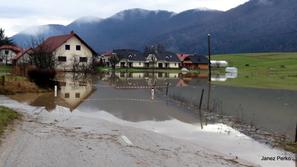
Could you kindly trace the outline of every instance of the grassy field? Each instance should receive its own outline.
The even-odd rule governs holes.
[[[0,136],[2,135],[6,127],[11,123],[12,123],[12,121],[19,118],[21,116],[18,113],[8,108],[1,106],[0,107]]]
[[[1,65],[0,66],[0,74],[1,72],[4,73],[2,72],[6,73],[11,71],[12,67],[11,66]]]
[[[239,68],[238,78],[234,79],[229,79],[225,82],[215,82],[216,84],[220,84],[234,86],[244,87],[263,88],[280,89],[297,90],[297,53],[259,53],[257,54],[241,54],[219,55],[213,56],[212,60],[225,60],[229,62],[229,66],[233,66]]]

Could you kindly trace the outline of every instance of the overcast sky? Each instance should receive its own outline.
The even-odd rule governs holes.
[[[47,24],[61,24],[65,25],[82,16],[96,16],[101,18],[105,18],[125,9],[136,8],[140,8],[152,10],[167,10],[175,12],[179,12],[190,9],[197,8],[205,8],[221,10],[225,11],[235,7],[249,0],[0,0],[0,27],[5,28],[6,35],[10,36],[31,26]]]

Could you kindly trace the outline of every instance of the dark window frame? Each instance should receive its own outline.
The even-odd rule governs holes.
[[[65,46],[65,50],[70,50],[70,45],[66,44]]]
[[[5,50],[5,55],[8,55],[9,54],[9,50]]]
[[[79,59],[79,63],[80,62],[84,63],[88,61],[88,58],[86,57],[80,57]]]
[[[64,96],[66,98],[70,98],[70,93],[65,93]]]
[[[67,61],[67,57],[65,56],[58,56],[58,61],[61,62],[66,62]]]
[[[81,45],[76,45],[76,50],[79,51],[81,50]]]
[[[80,98],[80,93],[75,93],[75,98]]]

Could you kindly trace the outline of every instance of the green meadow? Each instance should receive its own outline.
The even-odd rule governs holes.
[[[278,89],[297,90],[297,53],[254,53],[250,54],[236,54],[216,55],[211,58],[214,60],[225,60],[229,62],[229,66],[233,66],[238,68],[238,78],[234,79],[229,79],[225,82],[215,82],[215,84],[219,84],[233,86],[244,87],[261,88]],[[223,71],[216,70],[213,72],[221,72]]]

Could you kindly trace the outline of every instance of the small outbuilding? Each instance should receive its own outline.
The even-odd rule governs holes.
[[[0,64],[11,65],[13,64],[13,58],[22,53],[23,51],[23,49],[16,46],[10,45],[4,45],[0,47]]]
[[[205,56],[200,55],[196,54],[178,54],[178,56],[182,63],[182,67],[193,70],[197,69],[202,70],[207,70],[208,68],[208,64],[209,62],[207,57]]]

